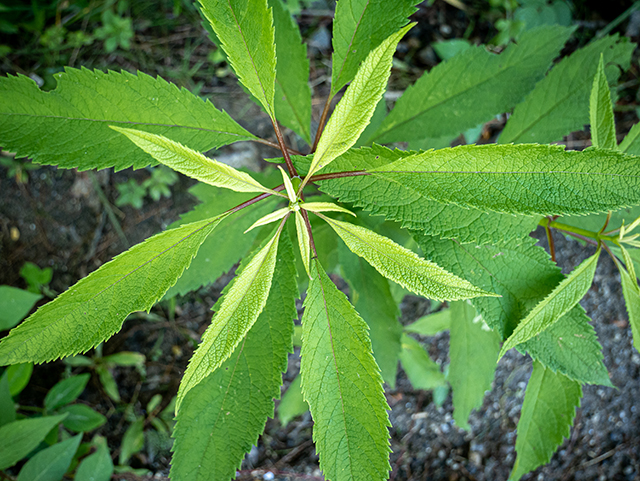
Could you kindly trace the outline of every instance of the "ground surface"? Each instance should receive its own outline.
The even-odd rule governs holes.
[[[132,177],[142,181],[150,175],[146,170],[88,174],[43,167],[29,173],[29,180],[21,184],[0,168],[0,283],[26,287],[17,272],[26,260],[54,270],[51,288],[58,293],[126,248],[165,228],[196,203],[187,190],[192,182],[182,176],[172,190],[172,197],[155,202],[147,198],[142,209],[127,207],[114,210],[128,241],[118,235],[96,193],[95,180],[112,204],[117,197],[116,185]],[[492,390],[486,397],[482,409],[472,414],[468,433],[453,424],[451,398],[439,409],[433,404],[431,392],[414,391],[401,372],[396,390],[387,392],[392,424],[391,480],[506,480],[515,458],[515,430],[532,361],[512,351],[500,361]],[[612,262],[602,255],[593,285],[582,304],[594,321],[615,389],[587,385],[572,433],[549,464],[523,479],[558,480],[640,480],[640,355],[633,348],[617,272]],[[127,409],[142,415],[152,395],[161,394],[165,406],[176,393],[180,377],[198,339],[211,319],[211,308],[231,275],[178,301],[173,320],[167,303],[153,308],[152,319],[139,316],[126,322],[121,332],[105,344],[103,355],[126,350],[143,352],[147,357],[144,376],[133,368],[113,369],[123,403],[114,403],[106,396],[95,374],[80,399],[108,417],[108,423],[97,431],[107,437],[112,453],[116,456],[128,421]],[[207,58],[209,46],[200,27],[171,19],[172,37],[163,29],[149,27],[138,32],[131,52],[101,56],[90,49],[73,57],[76,66],[82,65],[144,70],[152,75],[192,69]],[[272,479],[267,472],[274,473],[276,479],[322,479],[311,438],[312,422],[308,413],[285,427],[270,419],[258,446],[249,454],[237,479]],[[420,29],[403,47],[408,70],[394,73],[392,85],[401,88],[438,60],[428,45],[431,40],[461,35],[471,25],[465,14],[441,2],[419,11]],[[203,66],[193,74],[176,77],[179,84],[195,88],[241,120],[253,132],[269,138],[269,123],[227,76],[217,77]],[[317,59],[329,53],[330,12],[319,8],[302,16],[300,21],[311,47],[315,108],[320,110],[327,88],[327,66]],[[18,401],[23,405],[41,406],[44,394],[67,369],[61,362],[36,367],[31,382]],[[144,468],[161,478],[168,474],[170,455],[166,442],[148,440],[144,449],[130,461],[133,468]],[[229,155],[259,169],[262,158],[277,155],[276,151],[263,146],[241,145],[226,148],[215,155]],[[568,272],[591,253],[590,249],[555,236],[559,264]],[[46,75],[50,72],[27,56],[10,55],[3,60],[3,72]],[[401,305],[405,323],[429,312],[429,301],[409,296]],[[433,359],[447,364],[448,334],[423,339]],[[484,41],[492,35],[490,25],[479,21],[472,26],[473,37]],[[297,372],[299,361],[295,353],[290,359],[290,370],[285,376],[285,388]],[[620,115],[618,126],[625,130],[637,119],[631,114]],[[596,29],[611,21],[593,12]],[[635,99],[621,99],[631,105]]]

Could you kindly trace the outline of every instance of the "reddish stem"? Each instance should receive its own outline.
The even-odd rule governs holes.
[[[329,96],[326,101],[321,116],[318,126],[313,145],[311,150],[311,154],[315,152],[326,122],[330,107],[332,98],[333,97]]]
[[[291,178],[298,176],[298,174],[292,162],[283,136],[277,121],[278,120],[272,119],[272,123],[275,131],[279,146],[281,150],[286,163],[289,174]]]
[[[274,148],[280,150],[280,145],[277,143],[272,142],[268,140],[260,138],[250,139],[256,143],[260,143]],[[287,147],[289,154],[298,155],[304,156],[305,154],[289,147]]]
[[[548,224],[545,228],[549,246],[551,258],[553,262],[556,262],[555,246],[551,230]]]

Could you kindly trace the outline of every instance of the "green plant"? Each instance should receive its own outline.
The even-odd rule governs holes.
[[[133,179],[128,179],[127,183],[121,183],[116,186],[120,194],[116,202],[117,206],[129,205],[138,209],[142,207],[144,197],[148,195],[155,201],[159,201],[161,197],[171,198],[171,192],[169,187],[175,183],[178,179],[177,174],[172,170],[163,166],[151,169],[151,176],[140,184]]]
[[[201,0],[201,7],[240,82],[271,119],[278,144],[253,135],[212,104],[147,75],[70,69],[57,75],[58,89],[45,94],[24,76],[0,78],[0,145],[37,162],[67,168],[141,168],[158,162],[202,182],[191,190],[203,202],[169,229],[128,250],[77,283],[18,326],[0,344],[0,364],[49,361],[87,351],[117,332],[130,312],[150,309],[157,301],[209,284],[243,257],[235,278],[212,309],[217,312],[188,366],[177,397],[173,479],[229,479],[272,415],[292,341],[297,293],[307,287],[301,337],[301,388],[314,420],[314,441],[327,480],[388,478],[389,423],[382,379],[393,387],[398,359],[418,387],[445,389],[444,376],[409,334],[427,328],[421,323],[404,332],[398,321],[397,298],[405,289],[435,300],[459,301],[450,304],[451,360],[448,372],[457,423],[462,427],[489,387],[498,357],[513,346],[535,360],[518,430],[513,480],[547,461],[570,430],[584,383],[611,385],[594,330],[578,302],[590,287],[600,251],[619,254],[623,285],[637,348],[640,298],[633,261],[638,245],[634,231],[640,199],[640,140],[640,124],[617,146],[610,93],[636,46],[614,35],[591,42],[547,71],[574,29],[548,25],[524,32],[498,56],[479,46],[466,48],[425,75],[405,92],[388,115],[383,98],[396,45],[414,24],[406,24],[416,2],[408,0],[362,4],[354,0],[338,1],[334,24],[331,91],[312,142],[309,66],[297,27],[280,0]],[[248,175],[199,153],[241,140],[279,146],[284,165],[260,175]],[[598,246],[595,254],[565,277],[546,252],[528,234],[539,225],[571,235]],[[428,149],[513,109],[498,144]],[[591,122],[594,147],[579,152],[548,144]],[[311,144],[310,155],[298,155],[285,144],[280,122]],[[338,269],[350,286],[351,302],[335,286],[326,273]],[[408,141],[422,151],[393,150],[379,144]],[[331,115],[332,98],[350,84]],[[593,229],[576,226],[575,222],[594,224]]]
[[[95,32],[95,37],[104,41],[104,48],[107,53],[112,53],[118,48],[129,50],[134,33],[132,25],[132,18],[123,16],[128,6],[128,2],[122,0],[118,0],[115,13],[112,8],[104,10],[101,15],[102,25]]]

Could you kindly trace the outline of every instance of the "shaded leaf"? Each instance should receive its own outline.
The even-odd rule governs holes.
[[[616,260],[616,263],[621,275],[622,289],[629,320],[633,336],[633,343],[637,351],[640,351],[640,290],[638,287],[637,279],[633,278],[625,268]]]
[[[14,327],[26,316],[36,303],[42,296],[28,291],[9,286],[3,285],[0,288],[0,331],[10,329]]]
[[[450,309],[443,309],[443,310],[427,315],[404,327],[404,332],[415,333],[424,336],[433,336],[442,331],[450,329],[451,323],[451,313]]]
[[[53,410],[70,403],[76,400],[78,396],[82,393],[90,377],[89,373],[70,377],[59,382],[50,389],[47,393],[44,400],[44,405],[47,410]]]
[[[112,462],[106,442],[102,441],[98,446],[96,452],[88,456],[80,462],[73,481],[109,481],[114,470],[113,462]]]
[[[17,479],[19,481],[57,481],[61,480],[68,469],[82,439],[81,434],[55,444],[39,452],[30,459],[27,462],[21,469]]]
[[[428,354],[419,342],[410,337],[406,334],[402,334],[402,349],[400,353],[400,359],[402,366],[414,389],[431,390],[446,385],[444,374],[442,373],[438,364],[431,360]]]
[[[10,393],[9,388],[8,377],[3,375],[4,376],[0,376],[0,427],[16,420],[16,413],[15,404]]]
[[[73,404],[62,408],[59,412],[69,414],[63,421],[64,426],[71,431],[76,432],[89,432],[105,424],[107,420],[105,416],[97,412],[88,406],[83,404]]]
[[[64,419],[66,415],[59,415],[55,416],[48,416],[37,418],[24,419],[11,422],[0,427],[0,471],[12,466],[26,456],[37,447],[50,431]]]
[[[121,442],[119,458],[119,465],[126,465],[130,458],[144,447],[144,418],[140,417],[133,422],[126,430]]]
[[[302,394],[301,387],[301,376],[298,374],[290,384],[283,396],[278,406],[278,418],[283,426],[285,426],[293,419],[305,413],[310,409]]]
[[[636,123],[631,129],[620,144],[619,148],[622,152],[634,155],[640,155],[640,123]]]

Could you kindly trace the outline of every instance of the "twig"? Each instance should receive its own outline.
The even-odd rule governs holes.
[[[320,138],[323,131],[330,107],[332,98],[333,97],[329,96],[326,101],[321,116],[316,133],[313,145],[310,153],[314,153],[317,147]]]
[[[274,148],[280,150],[280,147],[278,143],[275,143],[265,139],[259,138],[255,138],[257,139],[252,139],[253,142],[260,143]],[[306,155],[301,152],[296,150],[289,147],[287,147],[287,149],[290,154],[297,155],[302,155],[300,156]]]
[[[545,227],[545,229],[549,246],[551,258],[553,262],[556,262],[556,258],[554,241],[551,230],[548,224]]]
[[[286,144],[278,123],[276,119],[272,119],[272,123],[274,128],[280,149],[282,152],[290,177],[297,177],[298,174],[290,158],[288,148]]]

